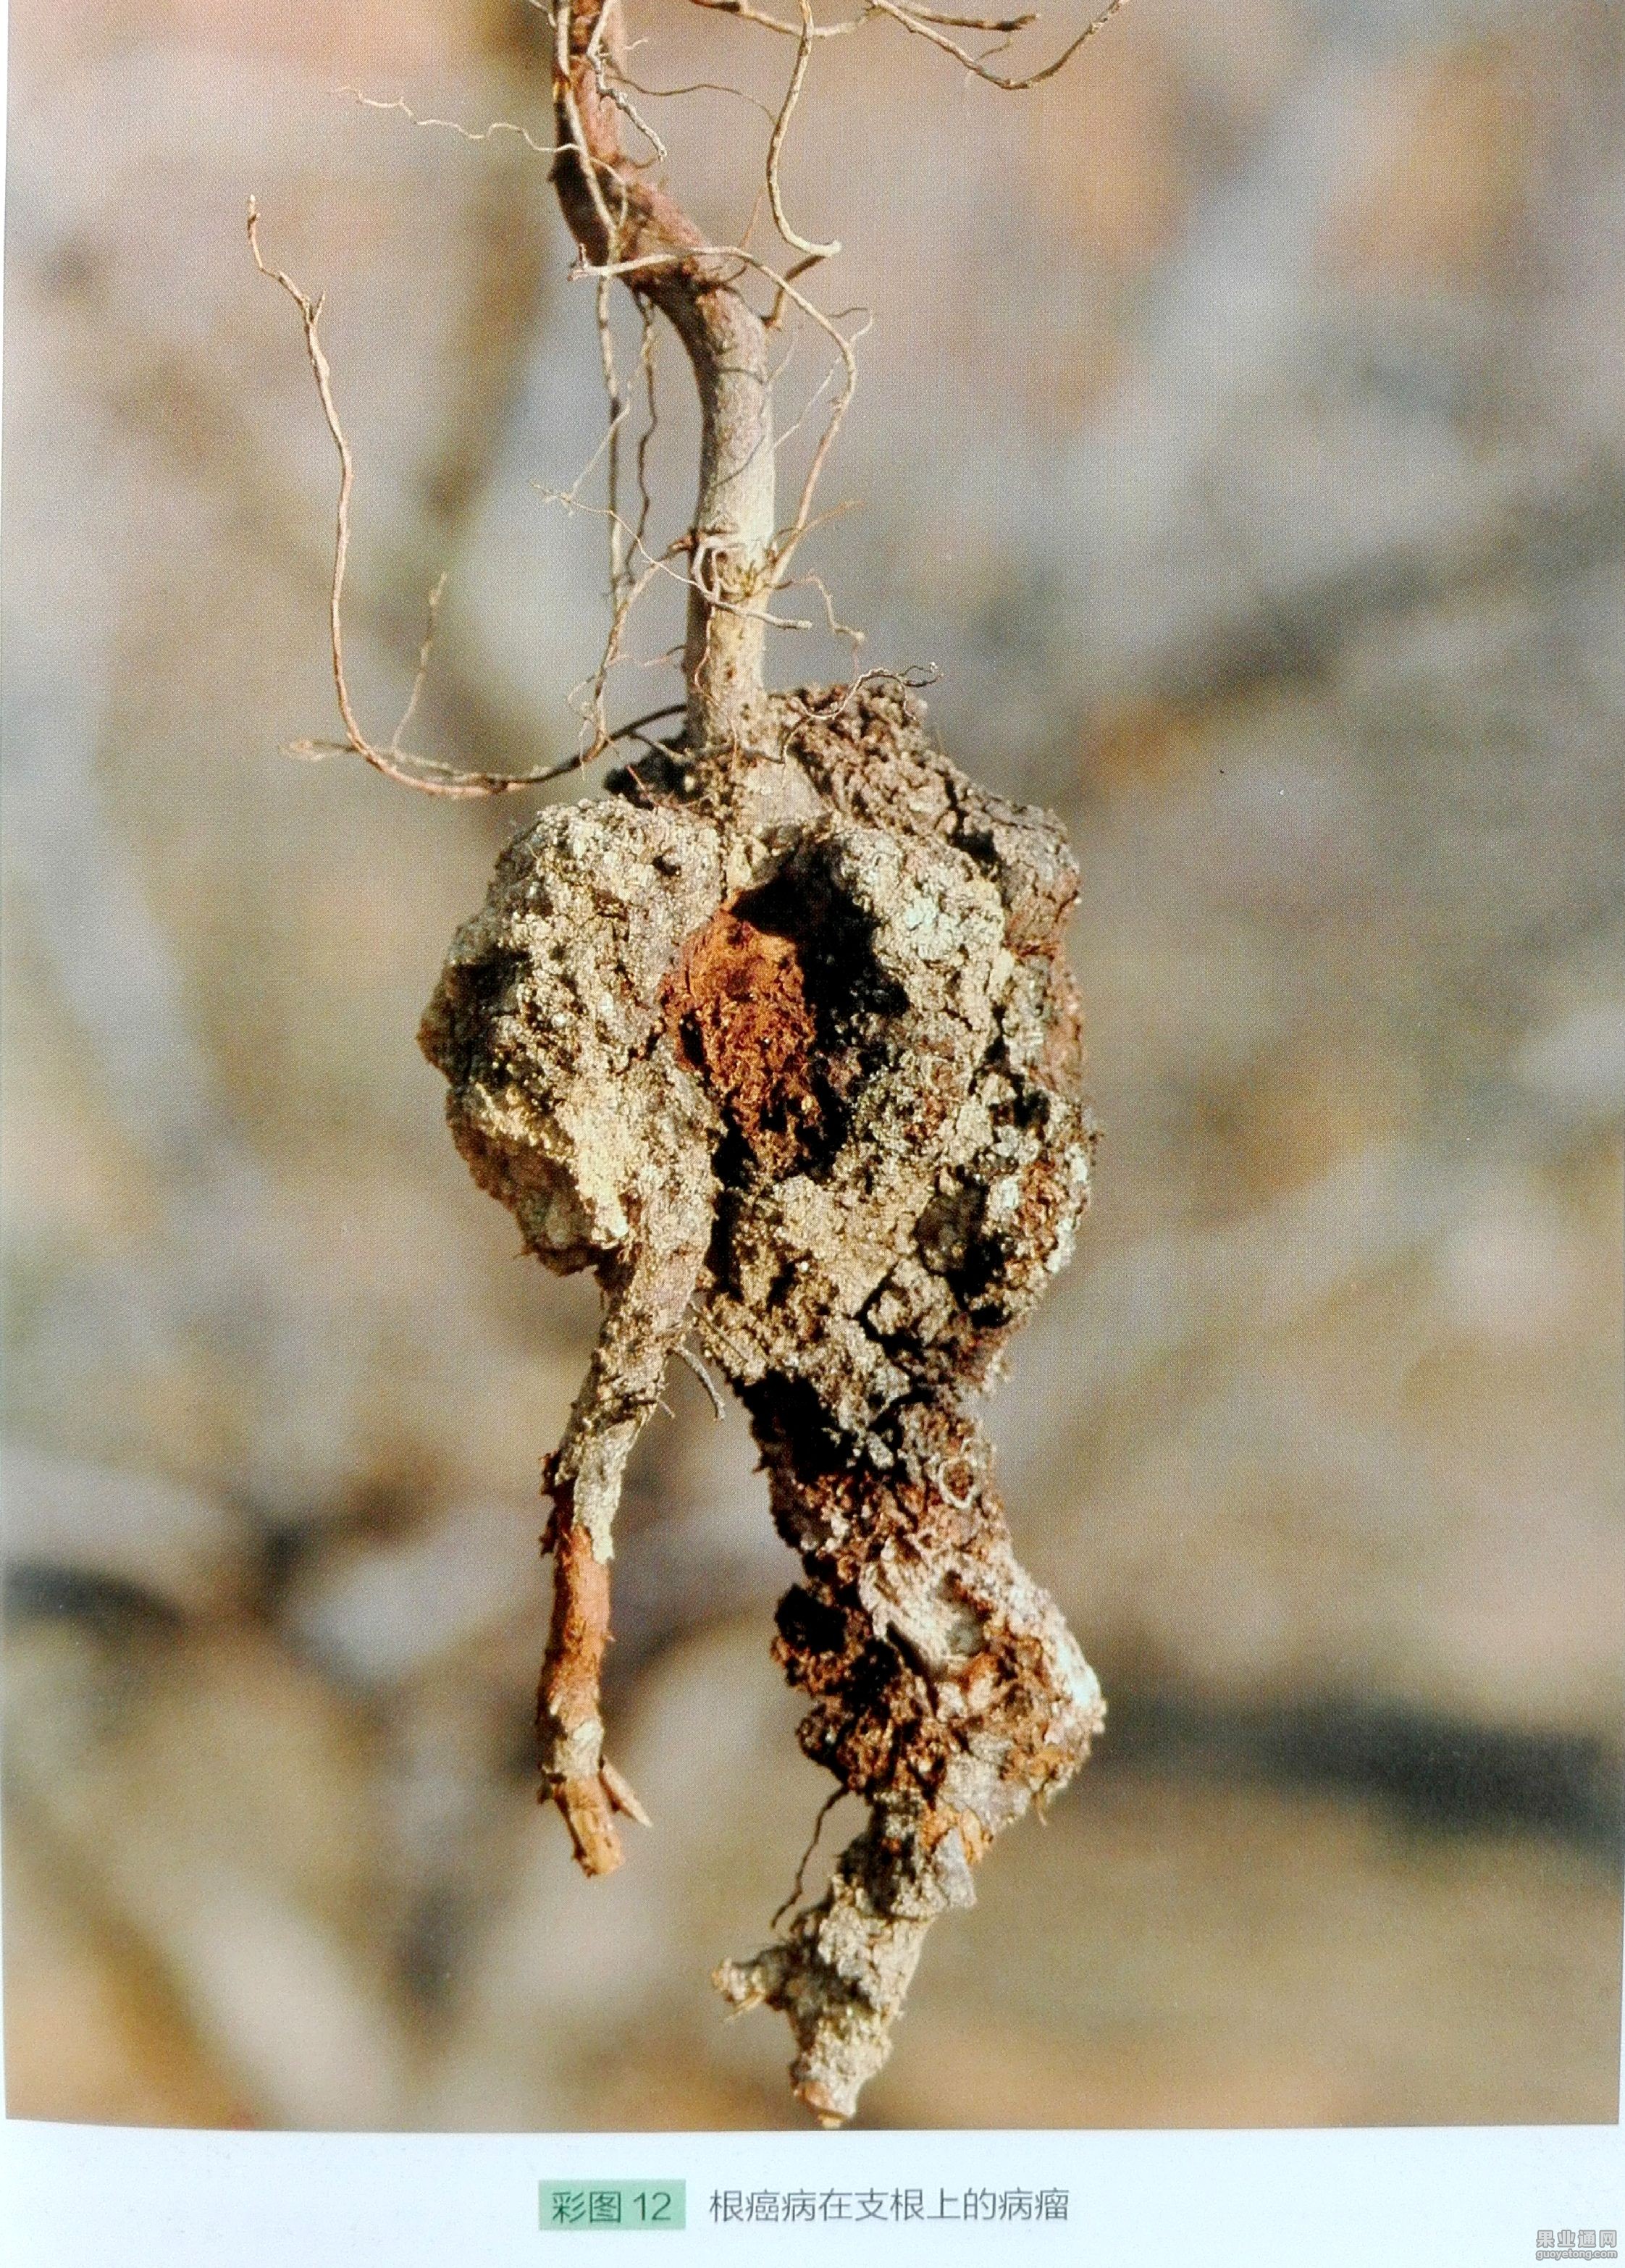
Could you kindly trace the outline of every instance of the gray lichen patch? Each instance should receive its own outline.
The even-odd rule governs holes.
[[[1055,1606],[1015,1561],[980,1428],[963,1403],[1069,1254],[1088,1194],[1093,1130],[1081,1098],[1081,1015],[1061,945],[1077,879],[1057,822],[977,790],[930,745],[917,705],[901,689],[862,686],[776,699],[776,751],[757,764],[688,766],[680,747],[617,776],[603,801],[545,814],[504,853],[484,909],[460,932],[422,1029],[424,1049],[448,1078],[451,1128],[477,1180],[512,1209],[532,1248],[553,1269],[593,1268],[607,1296],[600,1344],[548,1476],[559,1598],[539,1711],[545,1791],[561,1805],[589,1872],[619,1862],[612,1812],[637,1807],[603,1756],[595,1670],[607,1631],[609,1531],[627,1453],[655,1401],[667,1357],[689,1330],[746,1402],[769,1476],[775,1520],[805,1568],[780,1607],[776,1656],[809,1703],[801,1743],[871,1808],[824,1895],[754,1961],[724,1965],[716,1981],[731,2001],[781,2007],[796,2034],[795,2089],[820,2117],[845,2118],[881,2061],[930,1919],[972,1897],[971,1868],[994,1835],[1070,1778],[1104,1718],[1098,1684]]]

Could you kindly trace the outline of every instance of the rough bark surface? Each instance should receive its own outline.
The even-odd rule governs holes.
[[[844,2119],[882,2062],[930,1922],[972,1899],[971,1868],[996,1834],[1071,1777],[1104,1719],[1099,1685],[1055,1606],[1016,1562],[968,1395],[989,1381],[1003,1343],[1068,1258],[1088,1190],[1092,1130],[1082,1101],[1078,1001],[1061,950],[1077,874],[1057,822],[978,790],[930,746],[913,698],[885,684],[772,697],[768,756],[723,764],[678,747],[615,776],[604,800],[544,813],[504,854],[484,909],[459,932],[422,1029],[424,1050],[448,1078],[451,1128],[477,1180],[512,1210],[532,1250],[559,1272],[592,1267],[607,1296],[601,1338],[562,1443],[548,1468],[558,1593],[539,1712],[544,1780],[590,1873],[619,1862],[612,1812],[636,1802],[603,1755],[595,1667],[607,1626],[610,1527],[627,1454],[656,1398],[667,1358],[689,1331],[744,1400],[769,1476],[774,1518],[805,1570],[779,1608],[776,1656],[809,1702],[800,1740],[870,1811],[827,1888],[765,1950],[717,1973],[729,2001],[782,2008],[796,2034],[795,2091],[823,2119]]]

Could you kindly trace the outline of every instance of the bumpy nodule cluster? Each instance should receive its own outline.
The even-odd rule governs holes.
[[[847,2117],[881,2062],[930,1920],[972,1898],[971,1868],[995,1834],[1071,1777],[1104,1719],[1099,1685],[1055,1604],[1016,1562],[969,1397],[1070,1251],[1087,1197],[1093,1130],[1081,1098],[1080,1015],[1061,944],[1077,879],[1057,821],[977,789],[929,744],[917,703],[884,684],[777,697],[778,755],[715,773],[672,749],[614,776],[604,799],[546,812],[504,851],[484,909],[459,932],[423,1027],[423,1048],[449,1080],[452,1130],[477,1181],[511,1209],[531,1248],[555,1270],[595,1270],[607,1295],[603,1332],[563,1442],[547,1465],[556,1604],[539,1716],[544,1779],[592,1872],[619,1859],[611,1812],[638,1807],[603,1755],[595,1676],[607,1627],[610,1527],[626,1457],[686,1333],[741,1396],[763,1455],[776,1524],[805,1569],[779,1607],[776,1657],[809,1702],[800,1741],[869,1811],[826,1888],[763,1952],[717,1972],[730,2002],[782,2008],[796,2036],[795,2091],[826,2121]]]

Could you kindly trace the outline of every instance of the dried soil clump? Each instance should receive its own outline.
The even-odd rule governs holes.
[[[870,1812],[825,1890],[763,1951],[717,1973],[730,2002],[782,2008],[796,2036],[795,2091],[826,2121],[846,2118],[882,2061],[930,1921],[973,1898],[970,1868],[996,1834],[1071,1777],[1104,1719],[1099,1686],[1055,1604],[1016,1562],[969,1396],[1070,1252],[1088,1191],[1093,1130],[1081,1099],[1080,1012],[1061,945],[1077,879],[1057,821],[976,788],[930,745],[918,704],[901,687],[874,684],[772,697],[771,756],[691,764],[680,746],[616,775],[601,801],[545,812],[503,854],[484,909],[459,932],[422,1027],[424,1050],[448,1079],[452,1131],[478,1181],[512,1210],[531,1249],[555,1270],[595,1270],[607,1298],[601,1337],[562,1442],[547,1466],[556,1605],[537,1712],[544,1780],[590,1873],[619,1863],[615,1811],[642,1814],[604,1753],[595,1675],[607,1631],[611,1525],[625,1462],[673,1351],[688,1333],[744,1400],[769,1476],[774,1519],[805,1570],[779,1608],[776,1656],[809,1702],[800,1741]]]

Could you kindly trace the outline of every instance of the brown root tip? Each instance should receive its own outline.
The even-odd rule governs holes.
[[[552,1797],[570,1833],[576,1858],[584,1873],[593,1878],[613,1873],[622,1864],[624,1856],[613,1820],[611,1799],[600,1776],[562,1779],[541,1792],[543,1799]]]

